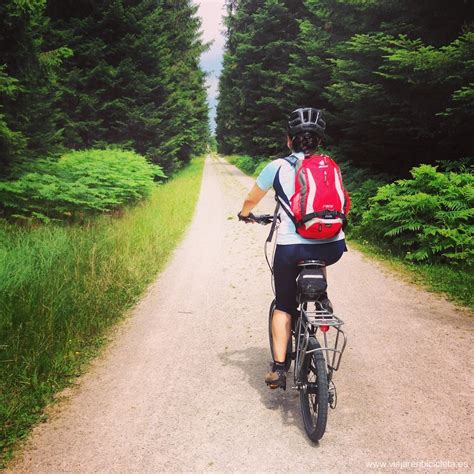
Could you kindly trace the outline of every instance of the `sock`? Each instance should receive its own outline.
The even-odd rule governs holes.
[[[273,365],[273,371],[285,371],[285,364],[283,361],[282,363],[278,362],[275,361]]]

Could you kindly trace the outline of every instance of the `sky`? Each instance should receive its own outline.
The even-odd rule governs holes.
[[[215,125],[215,111],[218,83],[218,79],[222,66],[222,62],[225,39],[223,34],[224,28],[222,18],[225,13],[225,0],[194,0],[199,7],[198,14],[201,18],[202,22],[202,37],[205,42],[214,41],[209,51],[203,54],[201,58],[201,66],[208,74],[207,80],[208,92],[208,99],[210,107],[210,119],[211,127],[214,131]]]

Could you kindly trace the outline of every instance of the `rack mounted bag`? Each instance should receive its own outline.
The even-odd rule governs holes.
[[[299,299],[298,303],[303,303],[309,301],[317,301],[327,289],[327,282],[322,270],[320,269],[312,269],[304,268],[299,274],[296,281],[298,290]]]

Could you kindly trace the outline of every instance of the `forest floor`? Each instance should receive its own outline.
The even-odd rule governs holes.
[[[267,335],[267,310],[272,297],[270,275],[263,256],[263,245],[269,227],[241,224],[234,218],[253,180],[222,159],[207,158],[202,188],[193,223],[165,269],[129,318],[119,328],[113,341],[84,377],[49,410],[49,421],[36,427],[29,442],[9,467],[12,472],[347,472],[417,470],[438,472],[447,469],[469,470],[474,466],[472,336],[474,321],[469,312],[400,279],[389,270],[351,248],[337,265],[329,268],[329,293],[337,313],[344,321],[349,343],[336,379],[339,401],[336,411],[330,411],[327,432],[318,446],[307,440],[300,416],[297,391],[270,391],[262,381],[270,362]],[[272,212],[275,203],[269,193],[256,212]]]

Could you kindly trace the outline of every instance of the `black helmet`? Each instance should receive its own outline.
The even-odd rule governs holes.
[[[292,137],[303,132],[314,132],[321,138],[323,137],[326,126],[325,122],[322,118],[322,111],[314,108],[298,108],[291,113],[288,123],[288,134]]]

